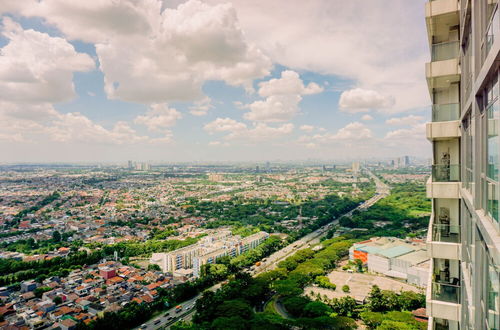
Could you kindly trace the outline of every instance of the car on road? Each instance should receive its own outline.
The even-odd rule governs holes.
[[[155,320],[153,324],[156,325],[160,323],[161,321],[161,319],[156,319],[158,320]]]
[[[147,328],[147,324],[142,324],[139,329],[146,329]]]
[[[168,316],[167,320],[169,321],[173,319],[173,317],[172,316]]]

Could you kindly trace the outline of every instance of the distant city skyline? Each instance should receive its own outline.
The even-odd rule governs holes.
[[[429,120],[430,99],[421,63],[428,61],[429,57],[423,7],[424,1],[385,1],[384,6],[360,0],[346,1],[315,0],[290,6],[285,0],[267,1],[220,0],[197,1],[149,1],[113,0],[70,2],[62,0],[24,1],[5,0],[0,3],[0,163],[109,162],[145,162],[281,161],[387,159],[407,155],[424,159],[431,156],[430,145],[425,138],[425,122]]]

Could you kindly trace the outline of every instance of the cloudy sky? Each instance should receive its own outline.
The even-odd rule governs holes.
[[[345,159],[409,155],[428,156],[431,149],[424,136],[430,101],[424,75],[424,64],[429,58],[424,19],[424,0],[312,0],[308,1],[288,0],[187,0],[94,0],[78,1],[56,0],[1,0],[0,8],[0,162],[118,161],[133,160],[174,161]]]

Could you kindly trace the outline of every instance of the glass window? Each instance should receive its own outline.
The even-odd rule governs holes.
[[[488,328],[496,330],[500,329],[500,308],[499,304],[500,294],[500,280],[499,273],[492,261],[488,259],[487,284],[487,316]]]
[[[500,187],[498,182],[499,178],[500,155],[499,154],[500,142],[498,132],[500,113],[499,88],[498,78],[497,80],[496,78],[487,90],[487,111],[486,130],[487,134],[486,149],[486,173],[485,192],[487,203],[486,209],[489,216],[497,221],[500,219],[498,206]]]

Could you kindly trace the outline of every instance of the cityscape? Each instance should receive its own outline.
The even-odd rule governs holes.
[[[500,115],[500,6],[496,0],[341,1],[319,0],[291,4],[283,0],[95,0],[70,2],[62,0],[1,1],[0,6],[0,329],[121,330],[287,330],[359,329],[390,330],[500,330],[500,144],[498,130]]]

